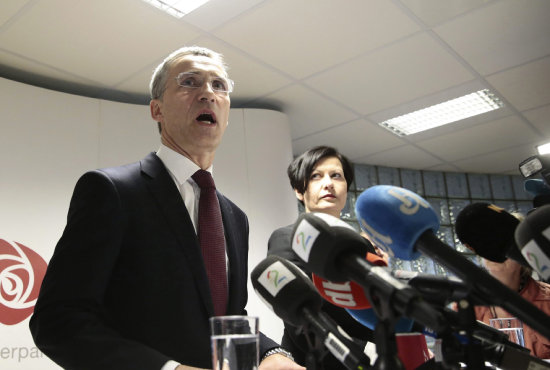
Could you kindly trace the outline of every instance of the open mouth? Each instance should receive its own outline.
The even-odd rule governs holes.
[[[210,124],[215,124],[216,122],[216,121],[213,115],[208,113],[201,113],[196,119],[197,121]]]

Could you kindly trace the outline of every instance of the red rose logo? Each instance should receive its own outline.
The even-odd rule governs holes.
[[[0,323],[7,325],[14,325],[20,323],[32,314],[43,278],[46,272],[47,264],[38,254],[29,248],[19,243],[14,242],[10,242],[0,239]]]

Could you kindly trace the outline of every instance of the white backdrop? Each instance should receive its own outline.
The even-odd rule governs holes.
[[[160,146],[156,123],[150,118],[148,106],[126,104],[70,95],[23,84],[0,78],[0,171],[0,239],[20,243],[36,252],[48,263],[64,227],[71,194],[78,177],[87,170],[137,161]],[[217,187],[247,213],[251,227],[249,265],[250,270],[266,256],[268,235],[276,228],[292,223],[297,217],[296,201],[286,175],[286,168],[292,157],[289,125],[285,115],[274,111],[254,109],[231,109],[230,123],[214,163],[214,175]],[[19,302],[4,291],[11,284],[6,278],[7,267],[2,262],[13,256],[7,256],[0,251],[0,309],[0,348],[0,369],[60,369],[35,348],[28,327],[28,318],[16,324],[6,325],[1,316],[8,310],[16,310]],[[282,332],[282,323],[256,296],[249,283],[248,313],[260,316],[260,326],[262,331],[279,342]]]

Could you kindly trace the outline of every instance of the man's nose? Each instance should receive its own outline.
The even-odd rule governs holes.
[[[199,100],[209,100],[214,101],[215,95],[215,93],[213,89],[210,81],[205,81],[199,88]]]

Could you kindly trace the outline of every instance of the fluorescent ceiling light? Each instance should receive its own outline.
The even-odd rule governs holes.
[[[152,5],[177,18],[180,18],[201,6],[210,0],[142,0]]]
[[[541,155],[548,154],[550,154],[550,143],[548,143],[541,145],[537,146],[538,153]]]
[[[441,103],[409,113],[378,123],[383,127],[400,136],[404,136],[409,135],[444,125],[484,113],[500,108],[504,105],[501,100],[488,90],[484,89]]]

